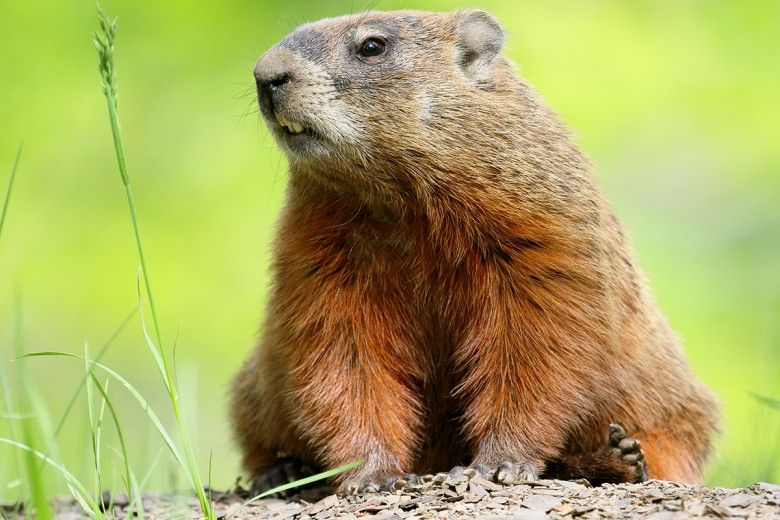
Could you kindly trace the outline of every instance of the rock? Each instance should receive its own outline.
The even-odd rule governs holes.
[[[760,492],[768,492],[776,494],[780,494],[780,484],[775,484],[763,482],[759,482],[753,486],[753,489]]]
[[[336,505],[339,501],[337,495],[333,494],[324,498],[313,505],[309,508],[307,512],[311,515],[315,515],[326,509],[328,509]]]
[[[554,480],[553,481],[556,485],[566,490],[572,490],[579,491],[583,490],[587,487],[591,486],[584,486],[582,479],[579,481]]]
[[[759,502],[760,500],[757,496],[745,493],[737,493],[729,496],[720,501],[720,505],[724,507],[738,507],[742,508],[755,503]]]
[[[716,517],[727,518],[733,516],[731,510],[724,506],[713,504],[707,504],[704,509],[704,515],[711,515]]]
[[[470,481],[470,483],[474,483],[480,486],[484,489],[490,491],[499,491],[504,489],[504,486],[487,480],[478,476],[474,476]]]
[[[562,499],[559,498],[541,494],[531,494],[521,501],[523,506],[533,510],[545,512],[546,513],[562,504]]]
[[[475,482],[471,481],[469,484],[469,491],[473,494],[480,497],[484,496],[488,496],[489,494],[486,489],[482,486]]]
[[[684,513],[680,512],[661,511],[659,512],[652,513],[644,517],[648,520],[677,520],[686,518],[688,516]]]
[[[542,512],[525,510],[515,510],[517,511],[512,511],[505,514],[485,517],[488,519],[493,520],[544,520],[550,518],[549,516]]]

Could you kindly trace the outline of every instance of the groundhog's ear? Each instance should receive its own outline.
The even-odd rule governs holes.
[[[504,46],[505,38],[504,30],[494,17],[484,11],[479,10],[465,9],[454,13],[457,18],[456,33],[457,60],[459,66],[467,77],[478,82],[488,78],[490,73],[490,66],[492,62],[499,54]]]

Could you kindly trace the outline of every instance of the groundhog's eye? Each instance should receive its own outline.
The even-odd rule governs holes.
[[[361,43],[358,50],[358,54],[363,57],[371,57],[378,56],[384,53],[386,45],[384,41],[376,37],[372,37],[368,38]]]

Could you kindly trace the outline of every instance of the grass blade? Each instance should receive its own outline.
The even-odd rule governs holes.
[[[751,392],[751,396],[764,405],[765,405],[776,410],[780,410],[780,400],[771,398],[756,394],[752,393]]]
[[[212,490],[212,472],[213,452],[213,448],[209,453],[208,476],[208,485],[207,483],[208,491],[208,496],[209,502],[213,503],[212,498],[213,495]]]
[[[9,180],[2,208],[0,212],[0,237],[1,237],[10,200],[10,198],[14,183],[23,147],[19,146]]]
[[[39,444],[47,444],[47,451],[57,453],[57,447],[51,436],[51,426],[47,409],[33,380],[26,371],[26,363],[22,362],[18,364],[16,372],[22,402],[25,408],[31,410],[34,421],[21,421],[22,442],[36,450]],[[53,518],[53,512],[49,503],[43,466],[38,466],[35,456],[27,451],[24,455],[27,482],[30,494],[30,498],[38,518],[47,519]],[[17,356],[24,354],[23,322],[23,308],[20,295],[17,293],[15,303],[14,342]]]
[[[143,336],[152,355],[165,384],[166,390],[169,394],[173,391],[166,376],[165,362],[163,358],[161,350],[149,333],[146,325],[146,321],[144,311],[142,290],[141,287],[141,278],[140,273],[137,279],[137,288],[138,306],[140,310],[140,317]]]
[[[0,359],[0,389],[2,393],[4,404],[10,422],[8,426],[10,434],[13,438],[21,438],[19,430],[21,425],[18,420],[33,416],[30,414],[16,412],[16,397],[12,392],[12,388],[16,385],[12,385],[11,380],[5,367],[5,361],[6,357],[4,354]],[[16,474],[20,477],[19,481],[22,489],[22,496],[29,495],[28,484],[25,479],[21,478],[25,470],[22,466],[19,455],[18,450],[13,450],[13,465],[16,470]]]
[[[53,512],[46,495],[46,488],[44,482],[41,468],[37,467],[35,459],[35,451],[31,449],[25,453],[25,463],[27,471],[27,477],[30,490],[30,500],[34,508],[36,518],[47,520],[53,519]],[[28,446],[34,444],[33,435],[29,421],[22,421],[22,437]]]
[[[94,374],[92,375],[92,382],[103,398],[103,403],[107,406],[115,428],[120,445],[121,455],[124,465],[124,477],[127,488],[129,500],[133,502],[136,491],[132,485],[132,477],[129,465],[129,460],[123,433],[119,421],[116,411],[111,401],[108,396],[108,379],[103,386]],[[89,365],[93,365],[93,361],[89,361]]]
[[[101,403],[97,418],[95,437],[95,450],[96,454],[95,458],[95,462],[97,474],[98,487],[97,492],[101,493],[103,489],[101,473],[102,461],[102,436],[106,404],[105,397],[101,402]]]
[[[139,520],[144,520],[143,497],[141,489],[136,479],[135,475],[131,471],[130,475],[131,481],[131,485],[133,492],[131,496],[130,506],[128,509],[128,513],[134,509],[136,513],[136,518]]]
[[[310,483],[326,479],[344,472],[364,464],[362,460],[358,460],[321,473],[316,474],[293,482],[278,486],[251,498],[242,503],[239,507],[227,516],[225,520],[230,520],[235,515],[244,508],[255,501],[282,491],[306,485]]]
[[[18,420],[34,418],[34,415],[30,414],[8,413],[0,412],[0,419],[11,420]]]
[[[94,474],[95,496],[99,496],[102,490],[100,479],[100,466],[99,445],[98,435],[96,431],[94,412],[93,405],[94,400],[92,390],[92,386],[89,380],[86,385],[87,408],[88,416],[88,422],[93,459],[94,469]],[[88,347],[85,341],[84,348],[85,374],[89,374],[90,368]]]

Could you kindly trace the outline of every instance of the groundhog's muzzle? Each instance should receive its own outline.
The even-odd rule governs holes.
[[[276,123],[286,132],[292,135],[296,135],[304,132],[306,127],[302,122],[293,120],[285,114],[289,109],[287,105],[291,90],[295,88],[294,83],[301,66],[295,53],[286,48],[274,47],[262,56],[255,66],[254,71],[258,93],[258,97],[261,111],[270,125]]]

